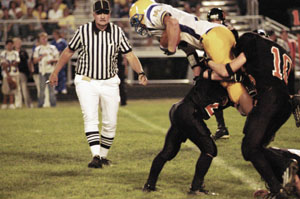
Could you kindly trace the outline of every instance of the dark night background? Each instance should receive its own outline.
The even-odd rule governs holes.
[[[259,4],[259,14],[265,16],[267,16],[276,21],[280,23],[289,27],[291,26],[290,21],[290,17],[288,13],[288,9],[293,8],[300,8],[300,0],[258,0]]]

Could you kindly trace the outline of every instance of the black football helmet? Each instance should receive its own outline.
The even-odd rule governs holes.
[[[224,22],[225,18],[224,11],[220,8],[213,8],[208,12],[207,16],[207,20],[211,22],[211,21],[215,20],[219,20],[223,22]]]
[[[268,37],[268,35],[265,30],[261,29],[255,29],[257,30],[253,30],[253,32],[265,37]]]

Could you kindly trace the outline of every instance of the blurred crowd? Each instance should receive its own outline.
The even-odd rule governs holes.
[[[9,37],[19,37],[23,40],[29,40],[33,41],[37,36],[41,32],[46,32],[51,35],[54,29],[59,29],[65,34],[74,32],[76,27],[75,26],[75,18],[72,13],[76,6],[75,0],[2,0],[0,3],[0,20],[16,20],[22,21],[22,23],[17,23],[17,21],[14,21],[14,23],[9,23],[5,26],[4,24],[0,24],[0,41],[3,37],[4,31],[8,33]],[[43,20],[48,20],[48,23],[43,23]]]

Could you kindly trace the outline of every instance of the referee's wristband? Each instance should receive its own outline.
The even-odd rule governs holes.
[[[144,75],[142,76],[146,75],[145,72],[141,72],[137,74],[139,75],[137,76]]]

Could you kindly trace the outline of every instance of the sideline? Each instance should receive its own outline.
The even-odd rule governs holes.
[[[231,173],[231,175],[239,179],[250,188],[254,190],[258,190],[259,189],[264,188],[263,183],[259,182],[256,181],[250,178],[246,175],[239,169],[235,167],[228,165],[221,157],[217,156],[218,157],[214,158],[213,163],[220,167],[224,168]],[[152,123],[146,120],[142,117],[126,109],[120,107],[119,111],[127,115],[141,123],[155,130],[165,134],[166,133],[168,129],[163,128]],[[188,147],[198,151],[198,148],[194,146],[191,142],[187,142],[183,144],[187,146],[189,146]]]

